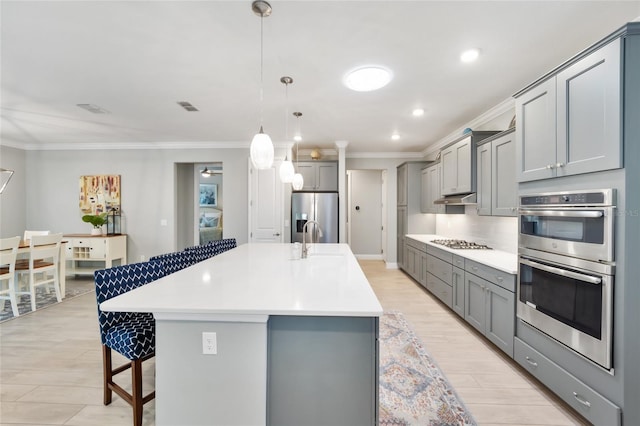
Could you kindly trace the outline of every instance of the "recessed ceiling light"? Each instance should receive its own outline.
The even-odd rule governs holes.
[[[398,133],[394,133],[393,135],[392,133],[391,139],[394,141],[398,141],[400,139],[400,135]]]
[[[384,68],[375,66],[363,67],[352,71],[347,74],[344,79],[344,84],[349,88],[355,91],[371,91],[379,89],[387,85],[391,81],[392,75],[390,71]]]
[[[293,137],[294,141],[299,142],[303,139],[302,138],[301,135],[298,134]]]
[[[462,62],[469,63],[474,61],[479,57],[480,51],[479,49],[470,49],[465,51],[461,54],[460,59]]]
[[[415,117],[419,117],[424,115],[425,110],[421,108],[417,108],[412,111],[412,115]]]

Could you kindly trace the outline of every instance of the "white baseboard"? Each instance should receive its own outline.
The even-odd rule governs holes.
[[[395,262],[386,262],[386,268],[389,269],[399,269],[398,264]]]

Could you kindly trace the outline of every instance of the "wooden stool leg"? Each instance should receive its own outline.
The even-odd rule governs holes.
[[[132,376],[132,402],[134,418],[134,426],[142,426],[143,407],[142,386],[142,359],[138,359],[131,362]]]
[[[103,358],[103,399],[104,405],[109,405],[112,401],[112,390],[110,385],[113,381],[112,372],[112,364],[111,349],[105,345],[102,346]]]

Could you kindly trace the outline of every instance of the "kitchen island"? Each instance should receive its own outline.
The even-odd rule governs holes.
[[[293,260],[290,244],[246,244],[102,303],[100,308],[106,311],[152,312],[156,320],[156,425],[279,425],[328,424],[369,425],[377,423],[378,384],[378,319],[382,314],[382,308],[347,244],[310,244],[308,259]]]

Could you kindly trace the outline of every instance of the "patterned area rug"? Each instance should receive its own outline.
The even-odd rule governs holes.
[[[93,280],[92,278],[79,278],[67,277],[65,287],[65,298],[62,299],[62,302],[86,293],[95,291]],[[51,306],[57,303],[55,292],[47,292],[47,288],[36,288],[37,310]],[[0,322],[6,321],[14,318],[9,300],[0,300]],[[30,301],[30,296],[26,295],[18,296],[18,309],[20,316],[32,313]]]
[[[476,425],[475,421],[439,368],[431,358],[403,316],[400,312],[386,312],[380,319],[380,426]]]

